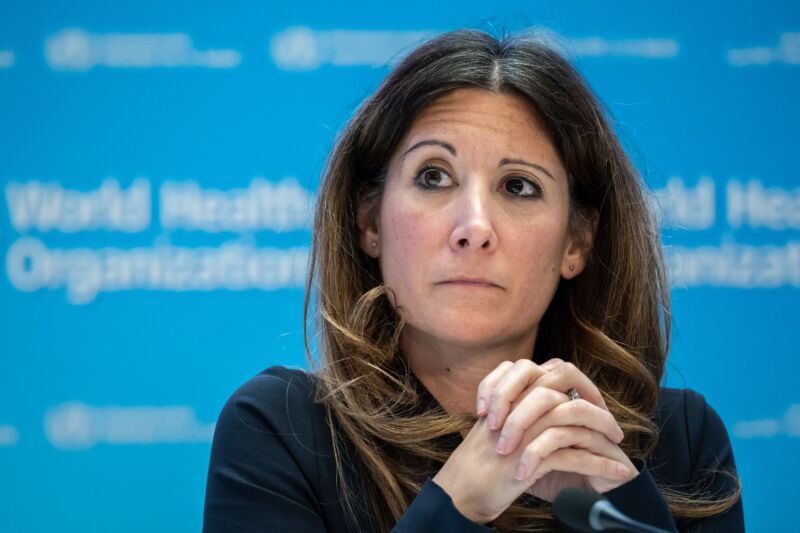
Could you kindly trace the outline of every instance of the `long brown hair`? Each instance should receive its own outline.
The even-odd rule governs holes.
[[[419,47],[405,58],[356,112],[338,138],[324,173],[317,207],[305,305],[306,325],[312,296],[316,299],[315,329],[319,332],[316,361],[309,348],[308,331],[304,331],[308,354],[319,378],[319,398],[327,408],[344,502],[351,514],[358,511],[343,472],[344,453],[353,453],[365,481],[375,528],[388,532],[413,499],[427,476],[433,476],[450,452],[440,444],[443,436],[470,428],[475,419],[467,415],[449,415],[440,408],[421,409],[418,390],[398,348],[404,322],[391,306],[377,262],[360,249],[356,218],[358,201],[379,204],[392,154],[417,115],[434,100],[455,89],[470,87],[522,95],[537,109],[569,175],[571,230],[577,231],[591,220],[597,227],[591,255],[582,274],[569,281],[563,279],[541,322],[533,354],[556,355],[575,364],[597,385],[626,436],[620,448],[632,459],[645,459],[658,442],[657,426],[650,417],[656,403],[669,345],[670,320],[669,291],[657,225],[649,211],[642,181],[607,121],[605,111],[577,70],[553,48],[532,36],[494,37],[481,31],[461,30],[441,35]],[[522,497],[493,523],[502,531],[544,531],[554,526],[550,507]],[[712,515],[730,508],[739,498],[738,488],[721,500],[664,488],[664,495],[675,516],[692,517]]]

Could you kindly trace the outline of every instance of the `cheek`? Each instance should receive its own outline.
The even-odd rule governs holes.
[[[414,288],[415,284],[414,276],[419,276],[424,273],[424,269],[431,259],[433,243],[436,237],[431,229],[436,227],[435,221],[431,220],[431,215],[419,210],[394,208],[383,212],[381,219],[382,223],[381,236],[381,254],[380,259],[381,269],[385,284],[398,292],[398,297]]]
[[[509,250],[513,255],[512,264],[518,265],[525,270],[527,279],[538,279],[540,283],[553,277],[558,278],[564,253],[566,235],[565,224],[561,224],[560,220],[544,219],[533,223],[521,232],[517,232],[512,236],[513,241]]]
[[[537,222],[528,226],[524,232],[518,232],[511,248],[513,255],[509,263],[515,266],[518,284],[516,289],[518,319],[524,322],[533,321],[538,322],[550,304],[561,278],[561,263],[563,258],[565,229],[557,220],[550,219]]]

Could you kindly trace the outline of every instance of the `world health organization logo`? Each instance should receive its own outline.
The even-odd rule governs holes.
[[[217,69],[230,69],[238,66],[241,61],[241,55],[238,51],[230,49],[215,49],[199,50],[195,48],[191,37],[185,33],[123,33],[93,34],[78,28],[69,28],[53,34],[45,41],[45,58],[51,69],[66,71],[86,71],[98,66],[110,68],[148,68],[201,67]]]
[[[91,406],[75,400],[53,407],[46,412],[44,425],[45,435],[52,446],[66,450],[85,450],[101,443],[115,445],[135,445],[165,443],[209,442],[212,438],[215,424],[198,422],[193,408],[186,406],[137,406],[131,407],[109,406]]]

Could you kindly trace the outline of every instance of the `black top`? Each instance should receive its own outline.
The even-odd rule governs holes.
[[[327,531],[333,533],[350,531],[339,492],[329,426],[324,406],[313,401],[317,377],[303,371],[276,366],[263,371],[239,388],[223,407],[214,434],[207,482],[203,527],[204,533],[274,531],[310,533]],[[604,494],[619,510],[635,519],[672,531],[735,532],[744,531],[743,512],[741,501],[724,514],[697,520],[674,520],[655,483],[664,484],[686,490],[696,474],[709,470],[735,469],[733,454],[725,427],[716,413],[697,392],[662,387],[654,418],[660,429],[658,445],[654,452],[644,463],[636,463],[641,473],[630,481]],[[397,532],[487,532],[495,529],[471,521],[459,513],[446,493],[429,478],[393,530]],[[368,502],[358,488],[359,477],[352,461],[345,459],[345,474],[356,497],[357,531],[373,531]],[[729,489],[730,478],[716,474],[709,489],[712,494],[723,494]],[[456,446],[462,439],[456,432],[451,439]],[[421,387],[429,402],[435,402],[431,394]],[[574,531],[563,525],[561,531]]]

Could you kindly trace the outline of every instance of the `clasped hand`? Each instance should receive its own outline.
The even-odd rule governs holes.
[[[485,523],[495,519],[518,497],[526,491],[543,500],[552,501],[562,488],[578,486],[604,493],[637,476],[638,471],[618,445],[624,438],[623,432],[609,411],[599,389],[576,367],[557,358],[540,365],[524,358],[516,362],[505,361],[483,379],[478,387],[476,409],[479,419],[433,479],[450,495],[459,511],[473,521]],[[573,387],[579,392],[580,399],[570,400],[566,392]]]

